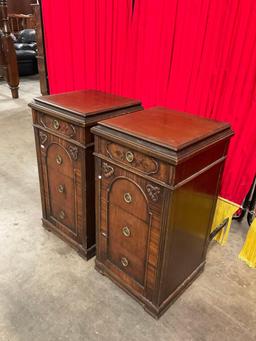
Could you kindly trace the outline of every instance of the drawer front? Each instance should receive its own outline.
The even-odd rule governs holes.
[[[140,187],[135,183],[129,180],[130,179],[121,178],[114,182],[111,189],[110,196],[109,201],[110,199],[111,204],[115,205],[120,208],[134,216],[139,218],[144,221],[148,221],[148,209],[146,204],[145,206],[145,201],[146,197],[142,193]]]
[[[73,150],[75,158],[77,159],[78,155],[78,149],[77,147],[72,145],[68,145],[67,148],[64,147],[59,144],[55,143],[53,143],[47,147],[47,160],[46,158],[47,166],[48,170],[49,168],[49,173],[52,172],[57,172],[58,174],[62,174],[68,177],[73,178],[73,164],[72,159],[73,159],[70,154],[70,150]]]
[[[50,205],[50,218],[57,221],[67,227],[68,229],[76,234],[75,207],[75,188],[73,179],[62,174],[52,168],[48,168],[48,178]]]
[[[45,208],[45,218],[51,222],[58,229],[69,237],[82,244],[84,226],[83,197],[82,186],[83,182],[82,173],[82,163],[85,162],[84,150],[58,137],[44,131],[36,129],[38,136],[39,145],[37,146],[38,150],[38,155],[40,159],[39,163],[42,179],[41,183],[43,194],[43,200]]]
[[[37,111],[36,119],[36,123],[44,128],[49,132],[59,134],[59,135],[79,142],[84,143],[85,138],[84,137],[84,130],[80,127],[64,120],[45,114],[38,112]]]
[[[131,169],[139,172],[144,175],[146,175],[159,180],[165,183],[171,183],[172,179],[173,168],[169,165],[163,162],[145,154],[122,145],[111,142],[104,139],[100,139],[100,154],[101,154],[118,163]]]
[[[118,207],[110,204],[109,209],[108,249],[108,256],[112,263],[114,263],[120,270],[133,277],[136,281],[142,285],[144,285],[147,250],[147,246],[149,230],[149,224],[124,211]]]

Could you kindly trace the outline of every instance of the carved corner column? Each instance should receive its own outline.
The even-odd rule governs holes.
[[[5,77],[8,84],[11,90],[13,99],[19,97],[18,91],[19,87],[19,75],[17,59],[16,53],[13,41],[10,32],[7,11],[7,0],[0,0],[0,22],[1,26],[0,27],[4,35],[1,38],[1,42],[2,58],[4,62],[5,70]]]

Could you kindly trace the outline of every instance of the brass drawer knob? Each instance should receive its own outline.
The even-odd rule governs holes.
[[[124,201],[127,203],[131,203],[132,202],[132,198],[131,194],[127,192],[127,193],[124,194]]]
[[[66,214],[65,213],[62,209],[59,214],[59,218],[63,220],[64,219],[65,219]]]
[[[131,151],[127,151],[126,154],[126,160],[130,163],[132,163],[134,159],[134,155]]]
[[[54,119],[53,122],[53,126],[55,130],[58,130],[60,128],[60,124],[58,120]]]
[[[124,266],[122,267],[127,267],[129,263],[127,258],[126,257],[122,257],[121,260],[121,264]]]
[[[56,161],[58,165],[61,165],[63,161],[61,156],[59,155],[56,156]]]
[[[63,193],[65,189],[64,187],[65,186],[60,184],[58,187],[58,191],[59,193]]]
[[[124,226],[122,229],[122,232],[125,237],[130,237],[131,233],[131,232],[128,226]]]

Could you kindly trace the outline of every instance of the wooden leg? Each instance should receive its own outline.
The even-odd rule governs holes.
[[[19,92],[18,91],[19,87],[10,87],[12,95],[12,98],[15,99],[19,98]]]

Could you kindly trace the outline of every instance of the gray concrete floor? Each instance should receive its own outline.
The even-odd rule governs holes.
[[[247,225],[234,224],[227,246],[221,247],[214,242],[210,245],[205,272],[199,277],[165,314],[159,321],[152,319],[138,304],[106,278],[94,271],[94,259],[86,262],[70,247],[54,235],[41,228],[41,211],[38,178],[30,109],[26,105],[31,99],[39,94],[39,85],[36,77],[22,79],[20,89],[20,99],[12,100],[8,89],[4,83],[0,81],[0,263],[0,341],[55,341],[59,340],[82,341],[106,340],[111,341],[182,340],[256,340],[256,270],[250,269],[237,258],[247,231]]]

